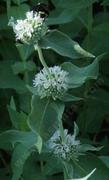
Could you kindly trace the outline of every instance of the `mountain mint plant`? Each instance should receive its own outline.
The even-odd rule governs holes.
[[[23,179],[23,167],[26,161],[33,151],[37,149],[38,156],[34,160],[38,167],[38,176],[36,174],[36,180],[39,176],[42,179],[55,179],[54,172],[60,172],[64,180],[81,180],[87,180],[90,176],[94,176],[95,167],[90,166],[90,170],[87,172],[87,168],[81,167],[81,156],[83,158],[87,157],[88,151],[98,151],[100,149],[91,145],[82,143],[82,139],[78,135],[78,127],[76,123],[74,123],[74,128],[73,135],[70,128],[70,134],[63,119],[63,114],[65,114],[66,107],[73,104],[75,101],[79,101],[87,97],[88,93],[84,87],[86,93],[80,93],[81,97],[75,95],[78,88],[83,87],[91,79],[97,79],[98,75],[98,58],[82,49],[82,48],[67,35],[57,30],[48,30],[50,20],[48,16],[48,22],[46,25],[46,19],[41,17],[41,12],[27,11],[25,19],[19,19],[15,20],[13,16],[9,21],[8,25],[11,26],[15,34],[16,42],[22,43],[18,50],[20,53],[23,60],[16,65],[19,74],[23,74],[22,78],[25,82],[24,89],[20,89],[22,92],[21,96],[24,101],[19,108],[22,112],[17,112],[16,104],[14,98],[12,97],[8,109],[11,120],[16,130],[11,130],[1,134],[0,137],[0,141],[4,143],[8,141],[8,135],[10,139],[9,143],[16,145],[14,147],[12,159],[12,172],[13,170],[12,180],[16,180]],[[53,65],[49,67],[47,62],[43,55],[42,49],[48,50],[52,49],[55,53],[59,54],[59,60],[61,56],[63,56],[62,61],[67,61],[61,64],[58,60],[57,56],[54,56],[56,60]],[[36,71],[36,64],[29,60],[29,55],[26,59],[25,50],[25,43],[29,48],[31,44],[38,56],[37,61],[37,74]],[[83,67],[79,67],[73,64],[73,59],[80,59],[84,53],[84,57],[95,58],[91,63]],[[59,160],[59,167],[53,166],[54,163]],[[81,179],[81,170],[85,176]],[[31,104],[31,108],[27,108],[27,104]],[[52,156],[54,159],[52,163],[51,162]],[[41,69],[38,73],[39,65]],[[27,101],[24,99],[28,96]],[[30,92],[32,92],[31,98],[30,96]],[[51,158],[47,158],[49,154]],[[23,107],[25,103],[26,108]],[[1,141],[3,137],[4,141]]]

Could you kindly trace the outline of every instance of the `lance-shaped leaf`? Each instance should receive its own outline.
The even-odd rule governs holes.
[[[5,89],[9,88],[14,89],[19,92],[22,93],[26,92],[27,91],[23,81],[17,76],[15,75],[14,74],[11,67],[12,61],[3,61],[5,62],[0,62],[0,88]]]
[[[65,95],[64,93],[64,96],[59,98],[60,100],[64,102],[77,101],[83,100],[83,98],[74,96],[70,94],[66,93]]]
[[[22,112],[18,112],[9,106],[8,105],[8,110],[11,122],[12,122],[13,126],[17,129],[25,131],[29,130],[29,128],[27,122],[27,116],[24,112],[20,111]]]
[[[19,180],[20,177],[23,171],[23,167],[25,163],[25,162],[28,158],[32,152],[33,150],[31,146],[20,144],[18,144],[15,148],[13,154],[12,153],[12,158],[11,165],[13,173],[12,180]]]
[[[40,134],[40,136],[44,139],[48,139],[55,131],[58,128],[59,122],[62,116],[64,109],[64,105],[62,103],[58,102],[54,102],[50,99],[39,99],[41,98],[37,96],[33,96],[32,101],[32,106],[31,113],[29,117],[29,125],[32,130]]]
[[[81,177],[84,177],[84,173],[87,174],[91,171],[91,169],[97,168],[96,169],[96,170],[93,175],[88,179],[93,180],[99,180],[103,179],[105,180],[109,179],[109,170],[105,164],[96,156],[92,154],[88,154],[84,156],[80,156],[78,164],[75,164],[75,175],[78,174],[80,178]],[[104,173],[101,173],[102,172]]]
[[[42,145],[42,141],[39,135],[33,132],[26,132],[15,130],[9,130],[0,134],[0,148],[3,149],[8,149],[13,147],[13,145],[14,147],[16,143],[20,143],[22,144],[30,147],[31,145],[31,147],[36,146],[39,152],[41,151]]]
[[[90,179],[88,178],[92,176],[91,175],[95,172],[96,168],[93,170],[93,171],[86,176],[82,178],[74,179],[69,179],[72,180],[87,180]]]
[[[80,150],[81,152],[94,151],[100,151],[103,147],[104,146],[96,147],[95,147],[89,144],[83,144],[80,146]]]
[[[97,79],[99,71],[99,68],[98,59],[95,59],[95,61],[89,65],[84,67],[80,67],[82,68],[76,66],[73,64],[69,62],[66,62],[62,64],[62,67],[64,70],[69,72],[69,87],[71,88],[75,88],[79,87],[83,84],[84,84],[86,80],[91,79]]]
[[[89,57],[94,58],[95,56],[81,48],[79,44],[71,39],[65,34],[59,31],[55,31],[57,30],[53,31],[52,31],[47,34],[49,35],[44,36],[42,40],[40,42],[40,46],[43,48],[47,49],[51,49],[53,50],[62,56],[65,56],[73,59],[78,58],[85,57]]]
[[[41,152],[42,144],[42,140],[38,134],[31,132],[25,132],[13,130],[9,130],[11,131],[7,131],[1,134],[0,135],[0,148],[3,149],[7,149],[11,148],[7,146],[10,146],[8,145],[15,146],[14,151],[12,156],[12,160],[11,165],[12,165],[13,175],[12,180],[18,180],[20,177],[22,173],[24,164],[27,159],[30,155],[34,148],[38,150],[39,154]]]

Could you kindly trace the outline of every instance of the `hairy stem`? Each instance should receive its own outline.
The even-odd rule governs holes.
[[[37,44],[37,49],[39,58],[41,63],[46,70],[46,72],[47,72],[50,79],[51,79],[51,77],[49,69],[44,59],[41,47]],[[35,47],[35,49],[36,49],[36,48]]]

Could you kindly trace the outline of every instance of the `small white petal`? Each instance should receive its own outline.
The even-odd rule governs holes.
[[[39,73],[35,75],[35,79],[33,81],[33,85],[36,89],[38,95],[42,97],[42,96],[45,97],[49,97],[51,96],[54,100],[58,98],[64,94],[68,89],[67,78],[68,73],[65,71],[61,70],[61,67],[57,66],[53,66],[55,67],[50,67],[49,69],[51,76],[51,78],[49,78],[48,73],[47,73],[45,68],[42,69]],[[40,93],[39,91],[40,88]],[[61,77],[60,75],[61,73]]]
[[[38,40],[47,33],[48,29],[44,22],[44,19],[40,17],[41,16],[37,13],[35,13],[32,11],[26,13],[26,18],[24,20],[20,19],[20,20],[18,19],[15,23],[14,20],[13,16],[9,21],[8,25],[12,26],[13,28],[14,33],[15,33],[17,41],[18,40],[20,40],[27,43],[32,42],[32,44],[34,40],[34,43],[37,43]]]

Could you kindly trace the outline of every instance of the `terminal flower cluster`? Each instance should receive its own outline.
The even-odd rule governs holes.
[[[63,70],[62,70],[60,66],[53,66],[55,67],[50,67],[49,70],[50,74],[49,75],[45,68],[42,69],[39,73],[35,75],[35,79],[33,81],[33,85],[36,89],[37,95],[38,95],[42,98],[47,97],[52,97],[55,101],[58,97],[59,98],[64,95],[64,94],[68,89],[68,79],[67,75],[68,77],[68,72],[67,72]]]
[[[70,161],[72,159],[78,160],[78,156],[80,155],[80,151],[79,153],[80,147],[81,145],[79,140],[76,140],[76,136],[75,133],[72,135],[68,134],[68,130],[66,128],[64,131],[64,140],[63,142],[59,131],[59,130],[55,132],[53,136],[50,139],[48,143],[48,146],[50,150],[55,156],[64,161]]]
[[[28,44],[32,43],[36,43],[36,45],[39,39],[40,41],[41,37],[42,37],[47,33],[48,29],[48,28],[45,23],[44,20],[44,18],[41,18],[40,13],[35,12],[31,11],[26,13],[26,18],[24,20],[20,19],[19,19],[15,21],[13,17],[12,16],[8,24],[9,25],[13,27],[13,30],[16,36],[16,40],[19,40],[23,42]]]

